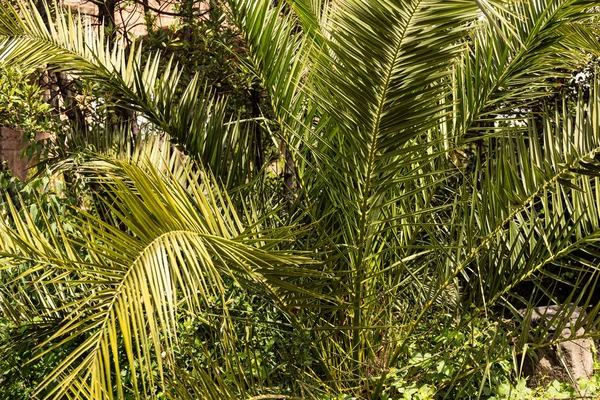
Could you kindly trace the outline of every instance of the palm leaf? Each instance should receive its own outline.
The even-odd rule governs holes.
[[[205,183],[194,183],[203,180],[188,166],[184,168],[187,183],[184,187],[176,180],[167,180],[151,165],[144,168],[108,160],[86,166],[98,174],[97,181],[110,197],[105,206],[112,216],[114,225],[90,212],[77,212],[76,234],[60,231],[56,237],[63,245],[58,247],[14,208],[12,212],[14,227],[2,226],[3,246],[1,250],[3,269],[15,268],[25,260],[33,264],[23,276],[36,279],[39,295],[49,306],[41,315],[59,314],[63,319],[38,348],[37,358],[62,346],[73,344],[75,348],[40,385],[40,390],[47,388],[46,397],[109,398],[123,396],[121,374],[124,368],[131,372],[136,397],[154,396],[152,389],[163,380],[174,359],[174,347],[177,342],[177,313],[181,308],[200,311],[213,310],[225,352],[236,342],[228,316],[225,294],[225,279],[233,279],[246,287],[253,286],[272,294],[274,301],[284,307],[296,287],[287,277],[306,275],[296,266],[307,259],[274,250],[274,240],[246,228],[226,197]],[[67,287],[77,288],[76,292],[56,303],[57,296]],[[235,371],[232,361],[224,370]],[[126,362],[117,356],[121,351],[126,355]],[[215,302],[222,303],[221,308],[215,308]],[[84,258],[80,257],[81,250],[88,255]],[[153,368],[157,368],[158,376],[153,375]],[[269,251],[260,250],[264,245]]]

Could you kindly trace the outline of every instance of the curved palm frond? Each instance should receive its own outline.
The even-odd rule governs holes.
[[[4,270],[29,265],[21,278],[36,281],[36,297],[45,304],[38,317],[47,322],[54,316],[53,329],[38,347],[37,358],[61,346],[73,346],[72,351],[40,385],[47,397],[123,398],[121,371],[127,371],[132,377],[133,391],[138,397],[155,396],[154,389],[172,369],[178,337],[177,314],[184,310],[207,316],[207,326],[218,331],[224,352],[234,351],[235,336],[229,319],[225,281],[239,282],[244,287],[255,287],[271,296],[283,308],[294,294],[306,292],[294,285],[292,277],[315,276],[309,270],[298,267],[306,258],[276,251],[276,244],[289,238],[289,230],[264,233],[243,222],[226,196],[207,175],[192,171],[190,163],[184,167],[185,186],[149,165],[142,167],[123,162],[106,160],[83,165],[95,174],[95,180],[108,196],[98,212],[73,210],[77,221],[68,232],[59,225],[57,234],[47,237],[44,232],[63,217],[51,214],[40,229],[14,206],[10,207],[13,226],[3,222],[0,255]],[[234,375],[243,367],[230,358],[211,373],[224,374],[243,389],[247,377]],[[2,308],[13,300],[2,296]]]

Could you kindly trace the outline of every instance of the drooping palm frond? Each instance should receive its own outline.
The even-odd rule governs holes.
[[[96,183],[102,187],[106,202],[97,212],[76,210],[74,226],[67,233],[61,225],[53,236],[47,237],[44,232],[65,216],[49,215],[44,226],[38,227],[14,205],[10,207],[11,223],[4,222],[1,229],[2,243],[0,254],[4,270],[18,268],[26,263],[28,267],[21,278],[36,281],[35,296],[46,305],[40,311],[39,318],[45,321],[54,316],[59,318],[37,349],[36,358],[62,346],[74,346],[73,350],[40,385],[47,397],[120,398],[124,396],[121,372],[127,370],[132,375],[133,393],[142,398],[155,396],[154,388],[164,381],[163,374],[171,374],[178,340],[177,314],[183,309],[208,315],[207,326],[219,331],[224,354],[235,349],[236,340],[228,314],[225,280],[240,282],[244,287],[258,287],[283,308],[296,290],[291,277],[311,276],[297,266],[304,258],[276,251],[274,247],[278,241],[288,240],[288,232],[256,232],[251,221],[243,222],[226,196],[209,176],[194,172],[188,163],[182,170],[186,185],[149,165],[142,167],[123,162],[105,160],[82,166],[94,172]],[[224,374],[241,388],[248,387],[247,377],[235,375],[244,367],[229,357],[212,373]],[[3,297],[2,308],[16,299]]]
[[[516,347],[515,354],[525,357],[521,352],[553,344],[564,340],[565,328],[573,338],[581,334],[590,335],[598,329],[600,318],[596,297],[599,274],[597,244],[599,229],[597,185],[598,181],[597,153],[600,149],[597,135],[598,83],[592,83],[589,102],[580,97],[572,113],[567,106],[566,94],[555,104],[515,121],[523,127],[500,123],[492,128],[495,134],[485,140],[479,153],[474,155],[477,165],[473,171],[456,190],[464,196],[467,206],[454,207],[453,223],[436,229],[429,229],[432,241],[440,244],[439,250],[431,253],[436,260],[444,259],[449,268],[441,269],[436,289],[432,294],[437,300],[444,297],[441,288],[460,286],[460,301],[469,311],[462,309],[461,318],[466,318],[458,325],[467,327],[473,320],[484,316],[497,318],[498,309],[511,318],[511,322],[500,318],[503,334],[511,337]],[[531,331],[531,317],[537,306],[560,306],[560,311]],[[498,362],[483,355],[474,358],[480,366],[468,374],[476,374]],[[438,305],[432,298],[424,307],[428,311],[419,316],[425,318]],[[413,326],[417,327],[424,321],[419,318]],[[443,360],[445,355],[440,354],[438,360]]]
[[[585,100],[581,92],[575,104],[570,103],[567,92],[557,96],[556,104],[548,104],[540,111],[499,121],[488,128],[489,134],[473,149],[471,171],[465,169],[462,184],[454,187],[462,203],[455,203],[450,220],[434,228],[424,227],[429,233],[428,239],[440,247],[431,249],[432,263],[438,264],[439,275],[429,300],[408,331],[411,335],[444,297],[443,290],[458,286],[460,303],[475,310],[461,311],[465,326],[485,314],[488,318],[500,309],[512,317],[513,323],[504,327],[516,344],[518,353],[564,340],[564,329],[570,330],[572,336],[595,333],[600,323],[599,308],[595,301],[599,275],[597,241],[599,232],[598,201],[598,168],[597,155],[600,150],[598,138],[598,84],[596,78],[590,85],[589,100]],[[530,318],[536,306],[554,305],[562,307],[549,321],[538,326],[532,336]],[[497,360],[477,358],[481,366],[477,371],[490,368]],[[391,359],[393,365],[401,352],[400,347]]]
[[[482,185],[483,191],[474,206],[482,211],[479,230],[485,231],[497,221],[506,221],[505,230],[497,239],[498,253],[488,260],[489,266],[482,266],[485,276],[494,278],[482,285],[492,284],[498,286],[486,288],[490,305],[498,301],[511,303],[510,293],[517,285],[527,282],[537,288],[528,302],[535,302],[536,295],[549,296],[553,303],[563,302],[545,286],[562,273],[575,273],[592,283],[597,273],[595,266],[596,240],[600,227],[598,185],[597,155],[600,150],[597,121],[598,105],[598,82],[595,78],[590,91],[590,99],[587,103],[580,97],[572,114],[566,102],[554,104],[552,112],[547,107],[538,118],[531,117],[526,120],[528,127],[527,135],[520,134],[501,140],[497,161],[488,163],[488,176]],[[591,295],[583,285],[570,295],[572,302],[590,304],[584,298]],[[508,215],[511,204],[522,204]],[[509,193],[502,188],[513,188]]]
[[[514,29],[506,28],[500,36],[494,26],[483,19],[483,36],[476,35],[464,58],[459,61],[454,81],[458,108],[451,128],[442,126],[442,135],[452,131],[460,138],[470,131],[480,140],[471,149],[477,173],[463,183],[471,188],[464,191],[469,209],[454,208],[460,213],[453,218],[464,223],[442,233],[455,239],[453,250],[444,252],[449,258],[442,287],[449,285],[452,280],[447,273],[455,277],[467,267],[471,276],[475,276],[481,301],[499,300],[492,294],[502,286],[505,294],[516,286],[516,281],[504,287],[503,278],[521,281],[530,277],[532,264],[538,262],[536,269],[552,262],[557,252],[565,255],[576,249],[567,244],[575,231],[581,239],[582,224],[589,227],[597,224],[583,215],[572,202],[594,208],[594,198],[588,193],[585,203],[578,192],[572,188],[570,171],[595,153],[598,145],[595,141],[595,104],[578,101],[576,117],[566,114],[555,119],[566,124],[561,128],[545,114],[540,128],[536,109],[529,108],[533,101],[549,94],[555,78],[564,70],[586,62],[585,52],[594,52],[594,46],[567,49],[562,46],[561,32],[584,31],[582,10],[590,6],[589,2],[530,1],[517,3],[504,10],[506,18],[517,21]],[[488,245],[497,240],[502,243],[493,257],[484,259],[485,267],[478,262],[482,248],[484,256],[494,253]],[[585,241],[593,241],[594,228],[588,229]],[[524,275],[510,272],[511,268],[528,270]],[[483,280],[494,282],[495,288],[485,287]],[[566,113],[567,102],[563,96],[562,108]],[[551,200],[547,198],[549,191],[556,191]],[[465,275],[470,287],[474,282]],[[477,71],[481,72],[481,77],[472,76]],[[555,197],[562,192],[567,198]],[[507,42],[500,38],[513,38]],[[586,188],[595,187],[588,182]]]
[[[259,1],[231,0],[230,4],[232,9],[232,18],[243,34],[248,42],[250,55],[253,63],[253,69],[270,95],[274,112],[283,129],[288,125],[293,128],[297,125],[294,121],[303,106],[303,92],[299,89],[306,78],[308,57],[311,45],[297,28],[298,21],[294,16],[284,12],[282,7],[272,7],[269,1]]]
[[[313,70],[310,66],[314,59],[323,48],[323,38],[320,31],[319,20],[311,18],[311,9],[302,8],[306,11],[304,18],[290,12],[284,4],[273,7],[270,1],[233,0],[228,2],[231,8],[231,16],[247,42],[250,62],[249,66],[268,94],[272,109],[275,115],[273,134],[279,139],[279,146],[284,154],[284,167],[285,183],[290,189],[296,187],[303,188],[306,183],[303,176],[305,172],[304,163],[305,154],[302,150],[306,144],[307,136],[310,132],[315,114],[315,104],[309,101],[304,88],[312,78]],[[306,6],[301,0],[297,5]],[[326,16],[328,7],[322,12]],[[303,26],[304,21],[311,26]]]

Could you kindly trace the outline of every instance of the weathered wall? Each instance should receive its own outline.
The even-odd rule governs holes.
[[[36,160],[28,162],[27,157],[22,158],[21,155],[22,151],[27,144],[23,139],[23,134],[19,131],[4,127],[0,127],[0,164],[5,163],[5,167],[9,169],[12,173],[12,174],[20,179],[26,179],[29,173],[29,168],[36,164]],[[36,140],[44,140],[50,138],[50,133],[41,133],[36,136]]]
[[[27,160],[21,158],[21,152],[24,146],[24,143],[22,139],[22,133],[8,128],[2,127],[0,130],[1,143],[0,162],[5,162],[7,168],[11,170],[13,174],[21,179],[25,179],[27,176],[27,170],[28,164]]]

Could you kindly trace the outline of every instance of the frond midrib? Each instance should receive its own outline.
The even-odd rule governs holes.
[[[100,347],[106,336],[107,325],[111,317],[115,308],[119,303],[123,294],[123,290],[130,279],[132,273],[139,266],[145,265],[140,261],[144,255],[150,252],[154,245],[161,242],[164,238],[171,237],[175,237],[180,235],[184,237],[194,236],[199,237],[204,239],[209,238],[216,238],[222,240],[223,238],[208,234],[190,230],[175,230],[162,233],[161,235],[157,236],[151,241],[141,250],[136,258],[131,262],[130,266],[123,276],[117,287],[114,289],[115,293],[105,311],[105,316],[95,330],[99,332],[97,340],[93,348],[87,351],[90,354],[94,354],[94,358],[92,362],[97,362],[97,358],[101,356],[100,351]],[[44,381],[38,386],[37,395],[45,386]],[[52,338],[41,344],[40,347],[44,345],[54,338]],[[63,367],[67,368],[68,364]],[[60,369],[60,366],[55,369]],[[63,392],[60,390],[59,394]]]
[[[424,0],[419,0],[414,6],[403,28],[393,52],[393,56],[389,63],[384,80],[380,98],[371,132],[371,140],[367,163],[367,171],[366,181],[363,187],[360,208],[361,212],[361,216],[359,224],[359,234],[357,242],[357,246],[358,256],[356,266],[356,275],[354,278],[354,298],[353,302],[354,316],[353,325],[357,330],[353,336],[353,345],[355,352],[359,352],[359,345],[360,337],[358,330],[361,324],[361,319],[362,288],[365,272],[365,270],[362,265],[365,253],[367,249],[365,249],[368,226],[369,200],[372,187],[372,177],[375,166],[375,159],[377,151],[377,146],[381,121],[387,100],[387,96],[392,78],[394,67],[399,56],[410,25],[414,17]],[[353,357],[358,360],[358,353]]]

